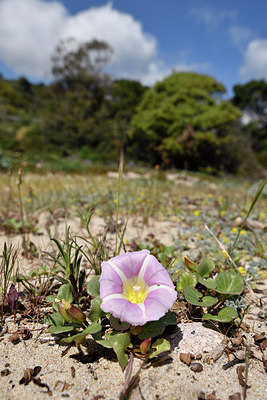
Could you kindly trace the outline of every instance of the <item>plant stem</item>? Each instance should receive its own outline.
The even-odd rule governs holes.
[[[119,230],[118,225],[119,206],[119,202],[121,190],[122,179],[124,160],[124,154],[123,147],[121,147],[120,152],[119,172],[118,181],[117,197],[116,206],[116,230],[115,249],[114,256],[116,256],[117,255],[118,245]]]

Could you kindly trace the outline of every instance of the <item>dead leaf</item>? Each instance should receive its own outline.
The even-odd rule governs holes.
[[[229,400],[241,400],[241,394],[238,392],[234,393],[234,394],[229,396]]]
[[[254,339],[255,343],[260,342],[266,339],[265,334],[266,333],[262,332],[259,334],[255,334]]]
[[[10,374],[10,370],[7,368],[1,371],[1,376],[3,376],[1,377],[6,376]]]
[[[251,387],[250,385],[246,385],[243,375],[244,369],[245,371],[245,366],[241,365],[243,366],[238,366],[236,370],[237,372],[239,383],[242,387],[245,387],[249,388]]]
[[[38,386],[44,388],[48,389],[47,390],[47,394],[50,396],[52,396],[52,393],[49,387],[46,383],[41,382],[41,379],[39,378],[33,378],[33,383]]]
[[[260,349],[264,352],[267,346],[267,339],[266,338],[261,342],[259,344]]]
[[[19,384],[22,384],[27,385],[32,379],[33,378],[37,376],[41,370],[42,367],[38,366],[37,366],[33,368],[35,369],[26,368],[24,371],[24,374],[22,378],[20,379]]]
[[[26,328],[21,328],[19,331],[19,333],[21,336],[23,340],[29,340],[32,336],[32,334],[29,328],[25,327]]]
[[[74,366],[71,366],[71,375],[73,379],[75,378],[76,374],[76,372]]]
[[[236,337],[231,339],[232,344],[235,346],[239,346],[243,341],[243,337],[242,336],[238,336]]]
[[[15,345],[17,344],[21,341],[19,332],[18,331],[14,333],[9,337],[9,341],[13,344]]]
[[[205,398],[205,400],[220,400],[218,399],[217,398],[216,393],[214,390],[212,393],[208,394]]]
[[[190,365],[192,360],[192,356],[191,353],[181,353],[180,356],[180,360],[185,363],[185,364]]]

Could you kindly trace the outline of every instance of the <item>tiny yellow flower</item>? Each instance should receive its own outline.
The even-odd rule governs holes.
[[[223,201],[223,197],[221,196],[219,196],[218,199],[218,203],[221,205]]]
[[[226,211],[224,210],[221,211],[221,216],[225,216]]]
[[[239,230],[235,227],[233,227],[231,231],[233,233],[235,233]]]
[[[243,267],[240,267],[238,268],[239,272],[243,275],[241,276],[245,276],[246,272],[245,268]]]
[[[213,194],[212,193],[208,193],[208,198],[213,198]]]
[[[223,239],[225,244],[228,244],[229,242],[229,238],[226,236],[224,236]]]
[[[222,255],[227,259],[228,259],[228,255],[226,251],[223,249],[222,251]]]
[[[178,217],[176,216],[172,216],[172,220],[174,221],[178,221]]]
[[[103,215],[102,211],[98,208],[97,207],[95,211],[97,215],[101,217]]]
[[[192,213],[196,216],[197,216],[201,214],[201,211],[200,210],[196,210]]]
[[[259,219],[260,221],[264,220],[265,216],[265,214],[262,210],[259,215]]]
[[[117,204],[118,203],[118,199],[117,198],[113,200],[114,204]]]
[[[242,229],[240,232],[240,235],[247,235],[247,231]]]

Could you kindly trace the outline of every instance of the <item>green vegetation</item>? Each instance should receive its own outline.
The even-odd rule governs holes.
[[[225,91],[224,85],[209,76],[188,72],[174,73],[151,88],[144,87],[140,82],[123,79],[113,80],[106,72],[112,49],[104,42],[96,40],[79,44],[73,38],[60,42],[52,58],[52,71],[54,78],[50,84],[33,84],[23,77],[15,81],[7,81],[0,77],[0,169],[6,169],[19,166],[23,162],[32,168],[54,170],[83,172],[96,164],[106,165],[117,164],[119,151],[123,145],[126,162],[142,163],[151,166],[157,164],[165,168],[173,167],[194,170],[201,170],[213,173],[224,172],[250,174],[261,174],[259,163],[266,166],[266,81],[254,81],[233,87],[235,94],[232,102],[222,98]],[[245,112],[251,116],[251,123],[245,126],[240,122],[241,112]]]

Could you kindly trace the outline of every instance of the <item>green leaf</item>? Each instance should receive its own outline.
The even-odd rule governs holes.
[[[49,315],[45,317],[44,321],[46,324],[50,324],[56,327],[63,327],[65,322],[64,320],[61,316],[59,312],[56,312],[56,313]]]
[[[124,370],[127,364],[128,360],[128,355],[124,352],[131,343],[130,334],[128,331],[127,333],[123,333],[118,335],[113,345],[113,348],[116,354],[120,365],[122,369],[123,370]]]
[[[92,278],[91,279],[88,283],[87,287],[87,291],[91,296],[96,297],[100,295],[100,288],[99,281],[100,277],[101,276],[97,275]]]
[[[216,286],[216,291],[220,293],[227,294],[239,294],[242,292],[244,283],[242,276],[237,272],[234,270],[230,270],[232,271],[227,271],[221,272],[217,275],[216,280],[217,288]]]
[[[199,282],[209,289],[211,290],[215,290],[217,285],[215,280],[211,278],[203,279],[205,278],[199,277]]]
[[[184,290],[185,297],[187,301],[191,304],[198,306],[207,307],[209,307],[215,304],[218,300],[217,298],[209,296],[204,296],[197,290],[191,287],[186,287]],[[201,301],[199,300],[200,298],[201,300]]]
[[[191,272],[185,271],[184,270],[181,274],[177,283],[177,291],[180,291],[184,289],[188,286],[190,286],[194,287],[197,283],[197,281],[196,274]]]
[[[55,302],[55,299],[58,297],[51,295],[50,295],[46,297],[46,301],[49,302],[53,303],[52,304],[52,306],[57,313],[58,309],[58,308]]]
[[[72,303],[74,299],[73,297],[72,288],[71,290],[72,286],[69,282],[68,284],[64,284],[60,287],[58,291],[57,298],[61,300],[64,299],[68,301],[70,303]]]
[[[195,272],[197,268],[197,264],[191,260],[188,256],[185,256],[184,259],[184,263],[189,270],[189,271],[194,272]]]
[[[98,321],[96,322],[94,322],[81,332],[80,332],[77,334],[70,337],[65,338],[61,339],[61,342],[65,344],[69,344],[73,342],[73,341],[77,344],[75,345],[80,345],[85,339],[87,335],[92,334],[94,334],[101,331],[102,327],[100,322]]]
[[[200,263],[197,268],[196,273],[196,274],[201,276],[204,277],[209,277],[210,273],[212,272],[214,268],[214,264],[213,263],[210,259],[206,258],[204,258]]]
[[[175,314],[170,311],[169,312],[165,314],[162,318],[157,321],[154,321],[146,323],[138,336],[139,340],[143,340],[161,335],[164,331],[167,325],[176,325],[176,318]]]
[[[122,331],[126,330],[130,328],[130,324],[127,322],[122,322],[117,318],[116,318],[111,315],[110,318],[110,324],[114,330],[115,329],[117,331]]]
[[[55,334],[55,335],[57,334],[69,332],[74,330],[76,328],[73,326],[51,326],[49,329],[49,330],[51,334]]]
[[[95,298],[91,301],[91,308],[90,312],[88,316],[91,321],[93,322],[98,320],[102,318],[101,317],[105,315],[104,311],[100,308],[101,301],[99,296]]]
[[[160,354],[171,350],[170,342],[165,339],[161,338],[162,339],[158,339],[151,347],[156,349],[149,355],[149,358],[152,358]]]
[[[217,314],[219,315],[212,315],[208,313],[203,315],[202,320],[211,320],[221,322],[230,322],[238,317],[238,313],[237,312],[234,308],[230,307],[225,307]]]

